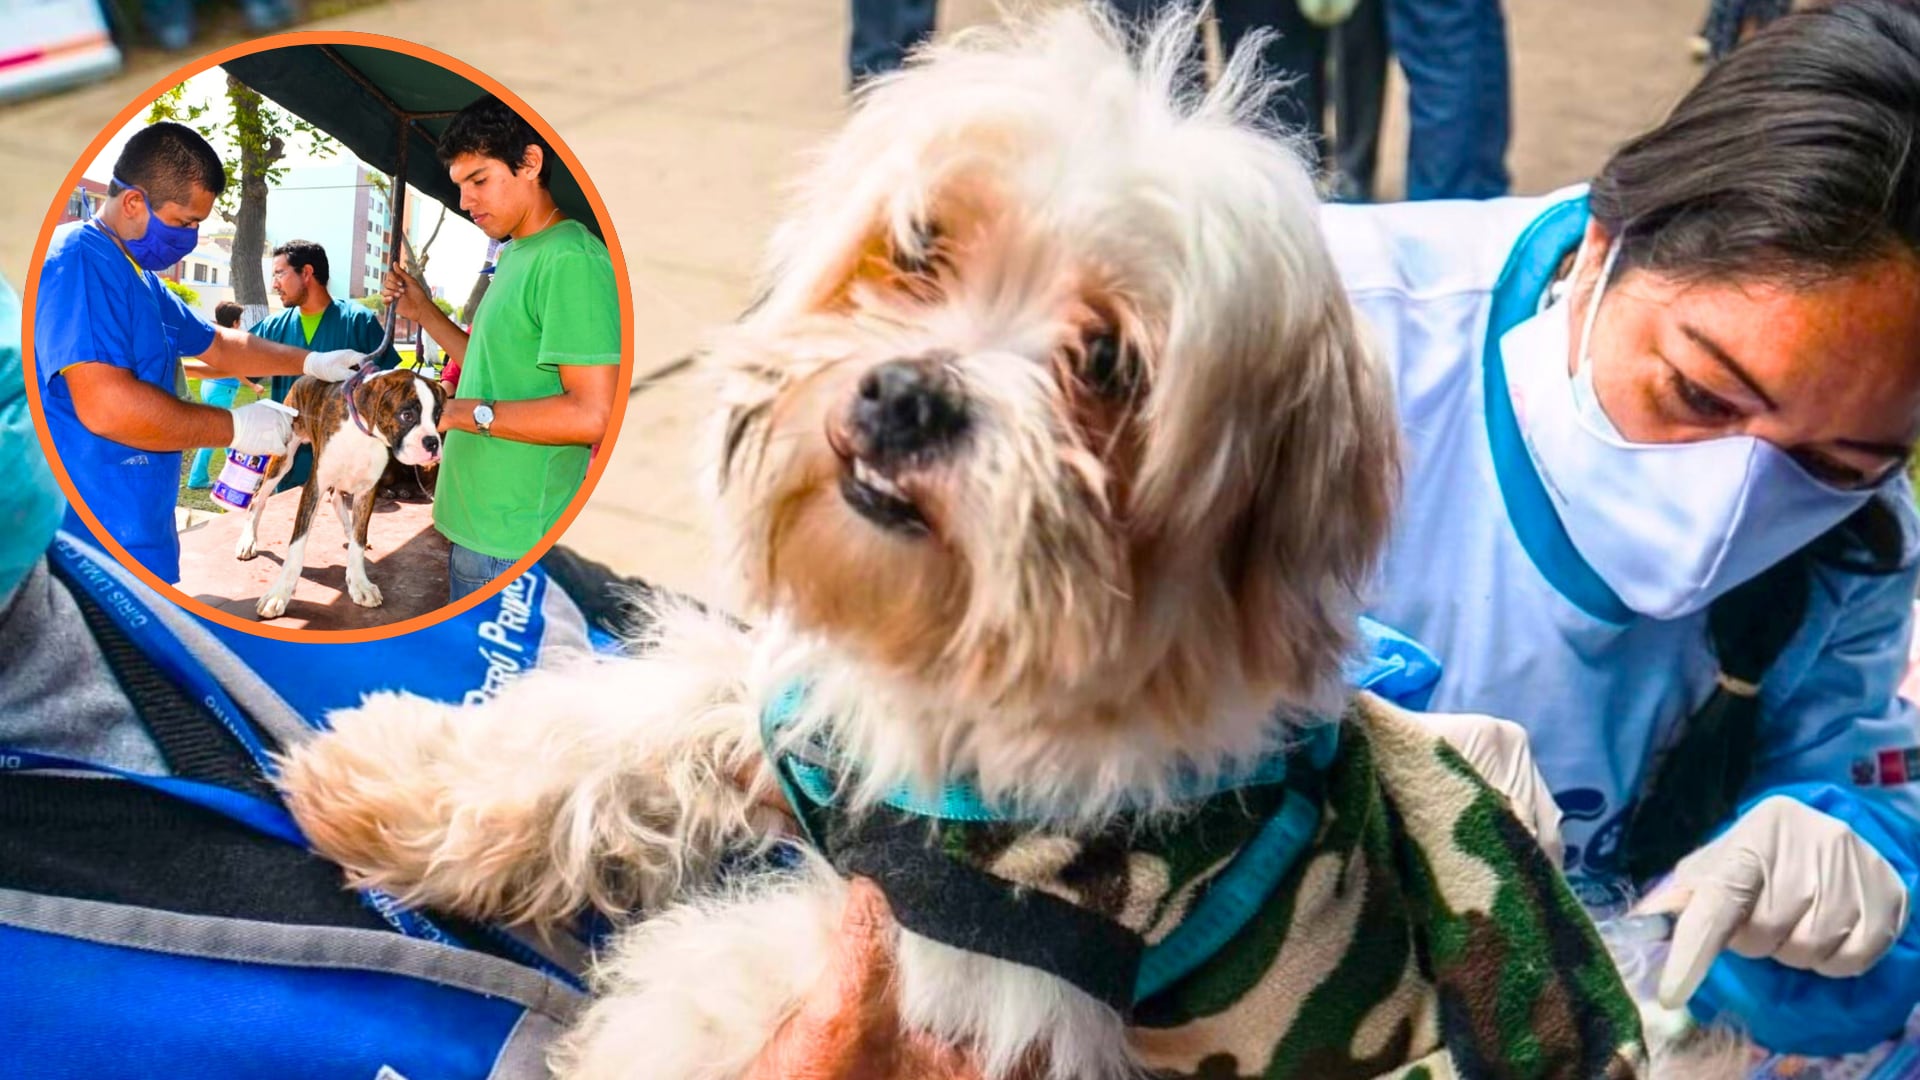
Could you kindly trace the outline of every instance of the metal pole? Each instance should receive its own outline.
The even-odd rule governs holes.
[[[402,254],[405,244],[406,183],[407,179],[411,125],[404,117],[396,117],[400,120],[396,171],[392,179],[390,204],[391,224],[390,250],[387,265],[382,271],[383,278],[386,269],[398,264],[405,270]],[[388,325],[393,326],[397,316],[397,304],[386,312]]]

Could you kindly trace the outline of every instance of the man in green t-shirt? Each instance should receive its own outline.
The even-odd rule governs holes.
[[[448,400],[440,430],[447,432],[434,507],[435,525],[450,542],[449,602],[481,589],[537,545],[555,525],[585,479],[592,448],[604,438],[618,390],[621,332],[614,274],[606,246],[585,226],[562,215],[548,188],[554,154],[540,133],[504,103],[489,95],[459,111],[440,140],[438,155],[461,190],[461,207],[490,238],[505,242],[469,335],[435,306],[424,286],[395,269],[386,276],[384,296],[415,321],[463,367],[456,398]]]

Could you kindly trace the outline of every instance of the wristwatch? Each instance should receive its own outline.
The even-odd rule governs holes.
[[[473,418],[477,432],[485,436],[491,437],[491,425],[494,419],[493,401],[489,400],[476,405],[473,412]]]

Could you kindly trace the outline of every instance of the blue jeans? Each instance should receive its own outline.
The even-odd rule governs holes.
[[[1410,129],[1407,172],[1408,199],[1484,199],[1508,193],[1511,179],[1505,164],[1511,117],[1509,62],[1504,15],[1499,0],[1389,0],[1388,36],[1408,82]]]
[[[851,0],[850,12],[849,83],[855,86],[870,76],[891,71],[900,67],[907,52],[931,36],[935,28],[936,0]]]
[[[223,408],[231,408],[238,392],[238,381],[234,379],[207,379],[200,382],[200,396],[203,404]],[[189,488],[202,489],[210,487],[211,481],[209,470],[216,448],[202,447],[197,450],[193,459],[188,482]],[[224,449],[218,449],[223,461],[225,454]]]
[[[484,588],[501,576],[516,562],[517,558],[503,558],[486,555],[450,541],[448,570],[449,590],[449,603],[456,602],[469,595]]]

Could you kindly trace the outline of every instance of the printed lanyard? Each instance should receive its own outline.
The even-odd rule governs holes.
[[[220,786],[169,776],[153,776],[68,758],[0,746],[0,772],[68,772],[87,773],[127,781],[214,812],[287,843],[304,848],[307,843],[297,824],[285,809]]]
[[[115,576],[98,565],[72,540],[63,535],[57,537],[47,553],[68,583],[84,589],[149,660],[211,714],[243,746],[256,765],[269,777],[275,775],[274,764],[240,709],[226,691],[165,626],[148,605]]]

